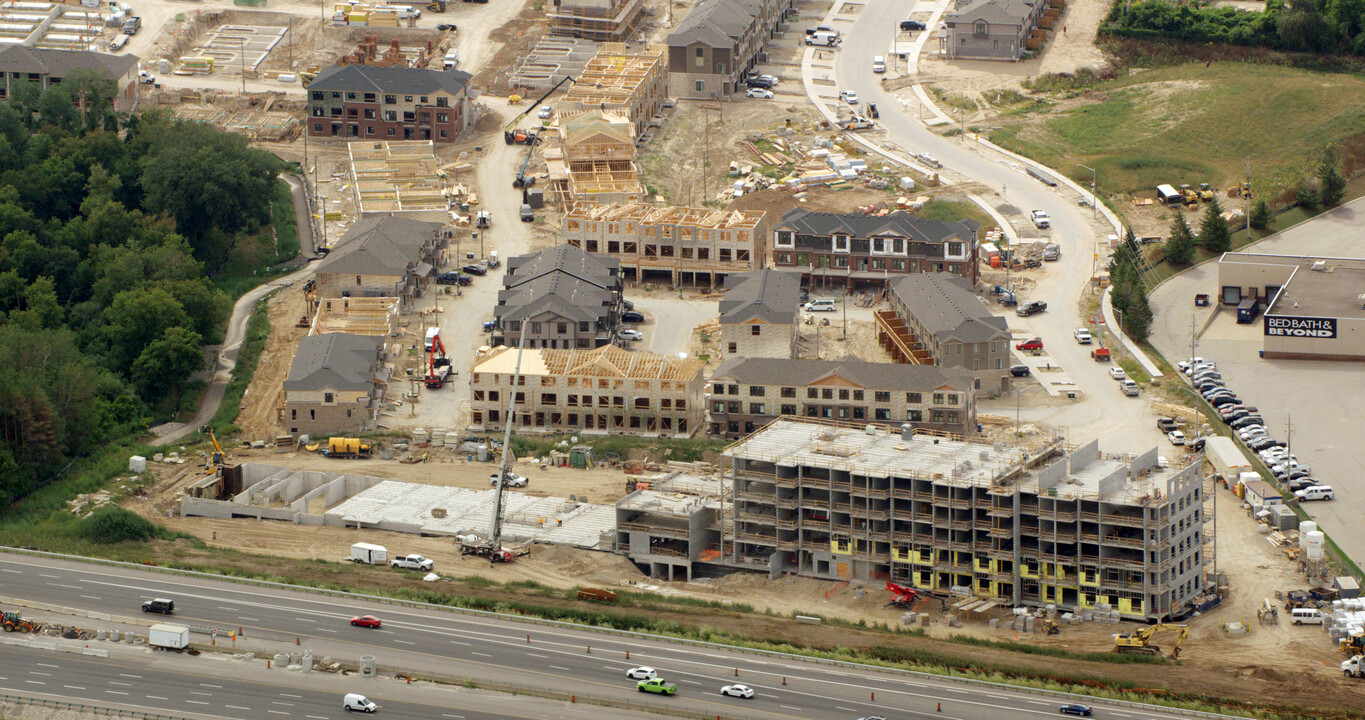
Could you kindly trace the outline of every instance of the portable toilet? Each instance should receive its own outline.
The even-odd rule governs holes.
[[[573,467],[583,469],[591,467],[594,463],[591,446],[577,445],[570,449],[569,464]]]

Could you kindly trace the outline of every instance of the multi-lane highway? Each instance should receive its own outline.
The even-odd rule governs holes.
[[[1060,700],[1053,696],[1008,687],[978,686],[854,665],[830,665],[795,656],[767,654],[628,636],[563,625],[548,625],[499,616],[407,607],[336,596],[146,571],[135,568],[7,554],[0,555],[0,583],[6,596],[123,616],[138,616],[141,600],[163,596],[176,600],[176,623],[245,630],[245,645],[273,640],[294,648],[295,637],[316,655],[354,662],[361,654],[376,656],[381,673],[405,668],[435,674],[619,701],[643,702],[729,717],[841,720],[873,715],[896,717],[931,715],[952,720],[1023,720],[1055,717]],[[624,671],[638,665],[649,665],[680,686],[677,698],[659,698],[638,693]],[[1097,716],[1129,720],[1149,715],[1131,707],[1097,705]],[[752,701],[721,697],[719,688],[740,681],[758,691]],[[232,673],[204,658],[194,658],[177,668],[187,673]],[[385,621],[379,631],[350,627],[350,616],[374,613]],[[361,689],[387,699],[386,692]]]
[[[1096,296],[1087,294],[1098,239],[1111,232],[1092,217],[1092,208],[1078,206],[1079,196],[1064,187],[1051,188],[1024,173],[1019,166],[996,152],[977,150],[975,141],[937,135],[920,121],[917,111],[907,111],[893,95],[882,89],[882,75],[872,73],[873,56],[888,55],[889,37],[899,21],[907,19],[914,5],[892,0],[870,0],[852,25],[838,24],[847,34],[835,60],[835,77],[839,85],[824,93],[833,96],[840,90],[854,90],[863,102],[876,102],[880,110],[880,122],[890,141],[912,152],[928,152],[941,161],[946,171],[958,174],[1003,194],[1006,203],[1021,211],[1019,218],[1038,208],[1051,216],[1050,230],[1036,230],[1025,219],[1019,231],[1022,237],[1043,237],[1062,246],[1061,260],[1047,263],[1033,294],[1025,298],[1046,300],[1049,311],[1029,318],[1008,317],[1018,337],[1041,336],[1054,365],[1062,366],[1082,393],[1082,399],[1057,415],[1048,418],[1048,422],[1066,426],[1076,439],[1100,438],[1102,449],[1111,452],[1147,451],[1162,438],[1144,413],[1146,402],[1125,397],[1107,373],[1109,364],[1094,362],[1088,353],[1092,346],[1078,344],[1073,337],[1074,329],[1089,326],[1089,314],[1081,309]]]

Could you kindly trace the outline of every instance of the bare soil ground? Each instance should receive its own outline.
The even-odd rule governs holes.
[[[246,393],[243,397],[240,412],[235,422],[242,430],[240,437],[249,440],[268,440],[273,438],[278,430],[276,407],[282,392],[282,384],[287,376],[298,341],[307,335],[309,329],[296,326],[306,309],[301,286],[295,285],[284,289],[274,295],[268,303],[268,314],[271,330]]]

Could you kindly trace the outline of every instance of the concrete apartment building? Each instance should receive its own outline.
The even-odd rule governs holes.
[[[951,58],[1018,61],[1030,47],[1029,39],[1035,32],[1048,4],[1048,0],[976,0],[972,2],[959,2],[958,8],[944,17],[945,30],[940,33],[940,51]],[[1041,39],[1034,44],[1041,47]]]
[[[879,343],[900,363],[957,367],[971,371],[976,380],[976,389],[994,394],[1009,388],[1010,335],[1005,317],[992,314],[963,278],[941,273],[906,276],[893,284],[889,295],[890,309],[873,311]]]
[[[971,219],[953,223],[919,218],[909,213],[897,212],[878,217],[856,213],[842,214],[806,211],[798,208],[789,211],[773,224],[773,268],[801,270],[812,288],[882,289],[902,276],[920,273],[948,273],[966,278],[973,286],[979,279],[977,232],[980,225]]]
[[[72,73],[78,70],[87,69],[107,77],[116,83],[117,91],[113,101],[115,111],[132,112],[137,108],[139,97],[139,57],[131,54],[118,55],[82,50],[43,49],[18,45],[8,45],[0,49],[0,75],[3,79],[0,89],[0,100],[8,100],[16,84],[23,82],[33,83],[40,91],[59,84]]]
[[[354,297],[392,297],[400,300],[400,311],[407,312],[431,284],[441,261],[441,251],[449,244],[443,224],[389,216],[380,216],[358,220],[317,265],[315,273],[318,298]]]
[[[1056,436],[1017,447],[965,442],[922,431],[883,431],[857,425],[780,419],[726,450],[733,493],[708,509],[706,502],[656,513],[637,506],[640,490],[618,503],[618,548],[657,577],[684,579],[742,568],[777,575],[791,573],[830,580],[891,581],[934,593],[966,592],[980,599],[1011,606],[1055,606],[1062,611],[1111,608],[1127,620],[1167,620],[1202,592],[1204,531],[1203,494],[1198,462],[1162,469],[1155,448],[1137,457],[1100,454],[1097,441],[1075,449]]]
[[[793,0],[700,0],[667,38],[669,49],[669,83],[671,97],[691,99],[727,99],[745,93],[743,78],[765,59],[764,45],[775,36],[786,17],[796,13]]]
[[[515,431],[521,433],[576,433],[689,437],[704,425],[703,361],[645,352],[633,352],[609,345],[591,350],[563,349],[528,349],[521,351],[521,381],[512,397],[518,350],[499,346],[475,363],[470,374],[472,423],[486,433],[503,429],[513,400],[516,405]]]
[[[710,395],[707,419],[712,436],[736,440],[751,434],[779,417],[812,418],[899,427],[905,423],[916,428],[967,436],[974,431],[976,421],[974,380],[971,374],[961,369],[865,362],[860,360],[828,361],[733,357],[716,368],[709,379]]]
[[[576,80],[556,103],[556,112],[561,119],[592,110],[611,111],[625,116],[632,124],[636,139],[645,133],[650,121],[658,116],[668,95],[667,45],[650,45],[641,50],[633,50],[624,43],[611,42],[603,44],[578,75]]]
[[[604,204],[578,201],[564,217],[564,241],[589,252],[615,259],[629,278],[639,281],[654,278],[667,278],[671,284],[708,285],[714,288],[732,274],[763,267],[763,239],[766,235],[766,213],[759,211],[730,211],[669,206],[663,207],[640,203]]]
[[[611,258],[600,258],[567,244],[552,249],[509,259],[495,310],[495,325],[492,331],[491,344],[517,347],[521,341],[523,320],[527,323],[525,338],[526,348],[575,349],[592,349],[613,343],[622,310],[622,279],[619,265]]]
[[[300,338],[283,390],[277,417],[280,427],[295,435],[306,434],[316,438],[329,434],[355,433],[376,429],[390,373],[385,364],[385,336],[328,333]]]
[[[472,76],[457,70],[440,71],[396,66],[377,66],[353,64],[327,67],[308,86],[308,134],[313,137],[382,140],[428,140],[439,143],[456,142],[472,120],[472,104],[468,95],[468,84]]]
[[[558,0],[547,12],[550,25],[549,35],[581,38],[598,42],[623,42],[629,40],[640,30],[645,18],[646,0]]]
[[[800,337],[798,327],[801,286],[800,274],[766,269],[728,276],[725,280],[724,293],[719,303],[720,343],[723,357],[792,359],[798,356]]]

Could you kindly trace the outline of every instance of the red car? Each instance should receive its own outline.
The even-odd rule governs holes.
[[[1032,338],[1016,345],[1016,350],[1039,350],[1043,349],[1043,343],[1041,338]]]
[[[357,626],[373,628],[380,628],[383,622],[378,618],[371,615],[356,617],[351,619],[350,624],[353,626]]]

